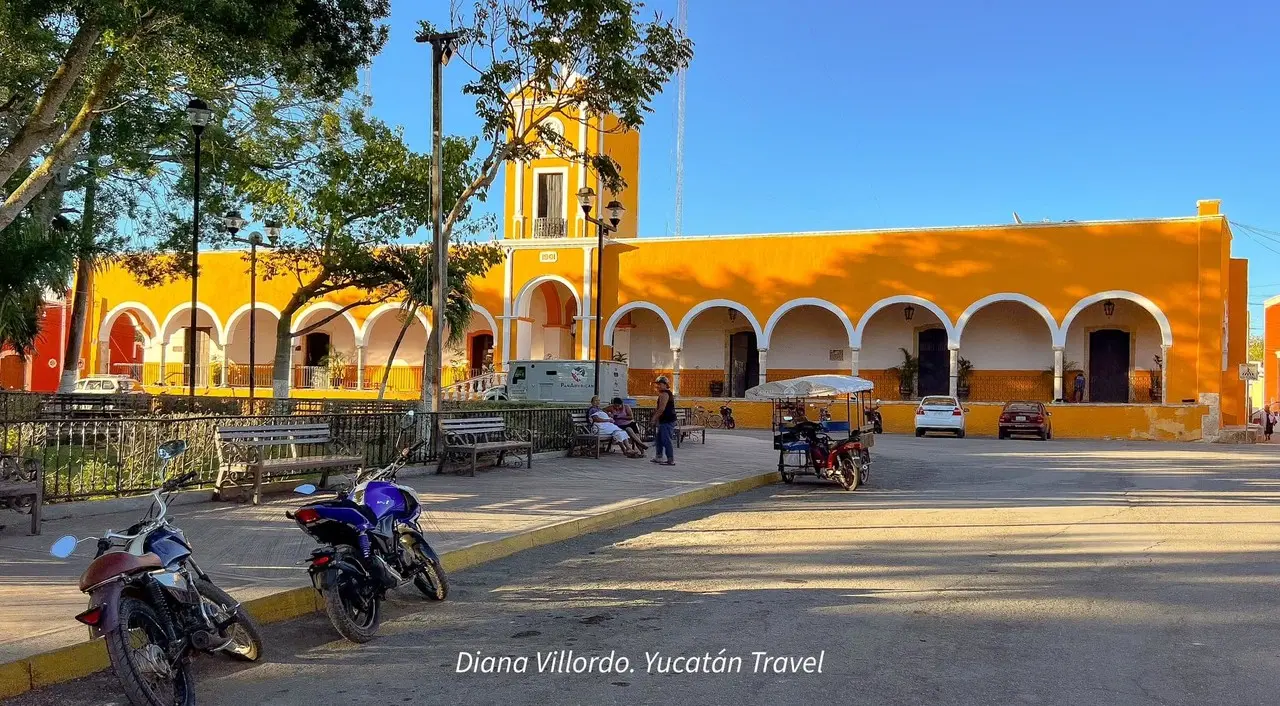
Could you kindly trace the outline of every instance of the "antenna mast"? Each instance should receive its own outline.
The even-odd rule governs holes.
[[[678,89],[676,152],[676,176],[674,234],[678,236],[682,235],[683,190],[684,182],[684,143],[685,119],[686,69],[680,68],[677,79]],[[687,0],[679,0],[678,7],[678,24],[681,34],[687,34]]]

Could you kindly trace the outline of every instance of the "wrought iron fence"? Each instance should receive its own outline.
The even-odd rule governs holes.
[[[215,480],[218,469],[217,428],[269,424],[329,424],[332,435],[338,442],[363,454],[367,465],[387,464],[401,449],[410,446],[426,435],[427,441],[410,461],[418,464],[435,461],[434,431],[438,414],[421,415],[411,423],[403,413],[410,405],[399,403],[399,409],[347,407],[343,412],[332,412],[334,400],[260,400],[264,402],[295,403],[289,413],[246,415],[177,415],[141,417],[51,418],[0,420],[0,454],[38,460],[44,472],[46,502],[54,502],[135,495],[147,492],[164,481],[155,451],[159,443],[171,439],[186,439],[189,449],[168,469],[170,477],[193,471],[197,474],[190,487],[208,486]],[[573,435],[571,415],[581,407],[546,407],[542,408],[445,410],[444,418],[487,416],[501,416],[509,429],[528,433],[535,453],[568,449]],[[326,453],[322,445],[296,447],[298,455]],[[285,454],[286,446],[275,451]]]
[[[1021,400],[1047,402],[1051,400],[1053,395],[1053,374],[1039,371],[1028,371],[1024,373],[989,374],[985,371],[974,371],[960,388],[961,396],[970,401],[979,402],[1005,402],[1013,400]]]
[[[170,414],[221,415],[231,416],[261,414],[291,415],[325,413],[367,413],[400,412],[414,407],[414,401],[396,400],[270,398],[257,398],[251,402],[247,398],[200,395],[192,398],[185,395],[169,394],[153,395],[137,393],[105,395],[83,394],[54,394],[19,392],[0,392],[0,420],[63,419],[109,417],[133,417]]]

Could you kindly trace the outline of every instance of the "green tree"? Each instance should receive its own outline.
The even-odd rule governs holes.
[[[1261,335],[1250,334],[1248,338],[1248,348],[1247,353],[1249,361],[1262,361],[1264,357],[1264,341]]]
[[[150,0],[144,3],[123,3],[113,0],[9,0],[0,6],[0,66],[16,68],[0,77],[0,124],[4,124],[0,154],[0,184],[6,184],[0,208],[0,232],[5,231],[23,209],[52,182],[56,174],[77,159],[85,136],[98,117],[144,100],[153,108],[159,86],[167,96],[211,95],[237,79],[304,84],[331,98],[354,84],[358,67],[367,63],[385,41],[388,29],[379,22],[389,14],[389,0]]]
[[[619,132],[639,128],[651,109],[652,100],[670,78],[693,59],[693,45],[672,22],[656,14],[649,20],[640,19],[643,3],[636,0],[476,0],[468,11],[455,4],[451,19],[452,28],[463,33],[455,59],[472,72],[462,91],[474,99],[481,126],[482,155],[473,177],[445,213],[442,229],[446,243],[453,235],[454,227],[464,219],[471,200],[484,198],[503,165],[533,158],[548,146],[565,159],[586,165],[613,192],[625,186],[618,164],[610,156],[575,148],[543,121],[554,116],[573,123],[584,110],[587,116],[615,115]],[[428,400],[442,363],[433,357],[435,331],[429,341],[423,399]],[[419,38],[440,31],[426,21],[420,23]]]

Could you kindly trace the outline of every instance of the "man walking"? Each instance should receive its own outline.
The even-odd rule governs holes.
[[[655,458],[651,462],[669,466],[675,465],[674,456],[674,438],[676,422],[676,401],[674,395],[670,389],[670,384],[666,376],[659,376],[653,384],[657,394],[657,399],[654,412],[651,419],[651,425],[657,429]],[[662,460],[665,453],[666,461]]]

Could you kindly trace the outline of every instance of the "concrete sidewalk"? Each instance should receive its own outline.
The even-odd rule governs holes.
[[[480,472],[477,477],[425,475],[407,476],[403,479],[420,493],[426,511],[422,525],[433,545],[441,554],[704,489],[776,470],[776,458],[768,440],[741,435],[711,433],[705,445],[687,442],[677,453],[678,465],[673,468],[611,454],[600,460],[558,457],[534,462],[533,469],[498,468]],[[47,549],[61,535],[98,536],[107,528],[123,530],[143,515],[136,511],[44,522],[42,536],[28,537],[16,523],[0,535],[0,664],[85,641],[87,631],[72,618],[86,606],[86,597],[77,590],[77,579],[92,558],[92,543],[84,543],[70,560],[54,559]],[[201,503],[171,508],[170,515],[191,541],[196,561],[239,600],[248,600],[308,584],[302,562],[316,543],[283,514],[305,502],[301,496],[278,496],[262,505]]]

